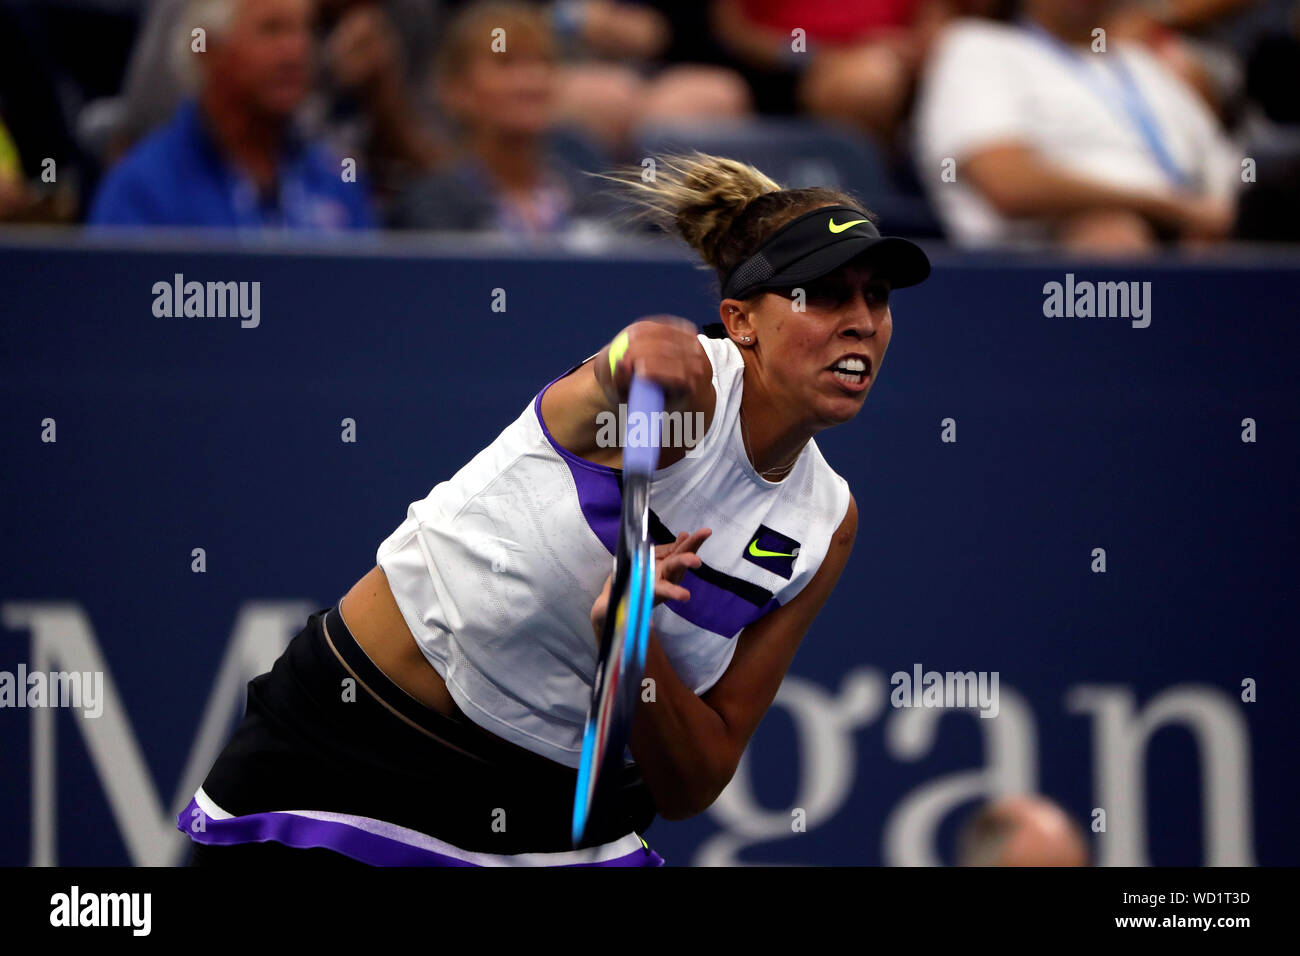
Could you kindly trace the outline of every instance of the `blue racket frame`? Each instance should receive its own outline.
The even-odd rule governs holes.
[[[634,377],[629,390],[627,424],[645,421],[644,441],[633,443],[627,434],[623,436],[623,506],[615,557],[615,570],[585,727],[576,787],[571,837],[576,848],[582,842],[603,782],[620,769],[645,667],[654,597],[655,553],[649,530],[649,486],[659,458],[659,422],[665,405],[661,387],[640,377]]]

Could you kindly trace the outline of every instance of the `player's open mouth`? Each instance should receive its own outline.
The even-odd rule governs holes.
[[[864,388],[870,376],[870,365],[869,360],[856,356],[850,356],[838,361],[828,369],[838,382],[851,389],[859,389]]]

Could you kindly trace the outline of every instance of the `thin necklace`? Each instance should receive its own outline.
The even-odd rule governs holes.
[[[739,417],[742,430],[742,440],[746,454],[750,459],[757,473],[762,477],[768,480],[778,480],[774,477],[779,471],[781,478],[785,477],[797,461],[802,450],[796,454],[789,464],[772,468],[765,471],[758,471],[750,451],[747,436],[747,427],[744,419],[743,406],[739,413]]]

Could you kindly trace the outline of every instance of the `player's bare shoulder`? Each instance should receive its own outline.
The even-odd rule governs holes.
[[[599,450],[597,443],[596,417],[604,408],[604,394],[593,372],[593,363],[599,360],[598,355],[585,362],[574,371],[550,385],[543,394],[539,409],[543,423],[556,442],[576,455],[587,459]]]

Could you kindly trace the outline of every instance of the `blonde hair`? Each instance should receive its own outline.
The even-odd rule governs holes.
[[[597,176],[617,183],[633,207],[632,219],[648,220],[685,241],[717,275],[720,286],[737,266],[751,256],[768,236],[797,216],[824,205],[846,205],[863,208],[860,200],[848,193],[824,187],[785,188],[753,166],[737,160],[695,150],[652,158],[652,166],[627,166]]]

